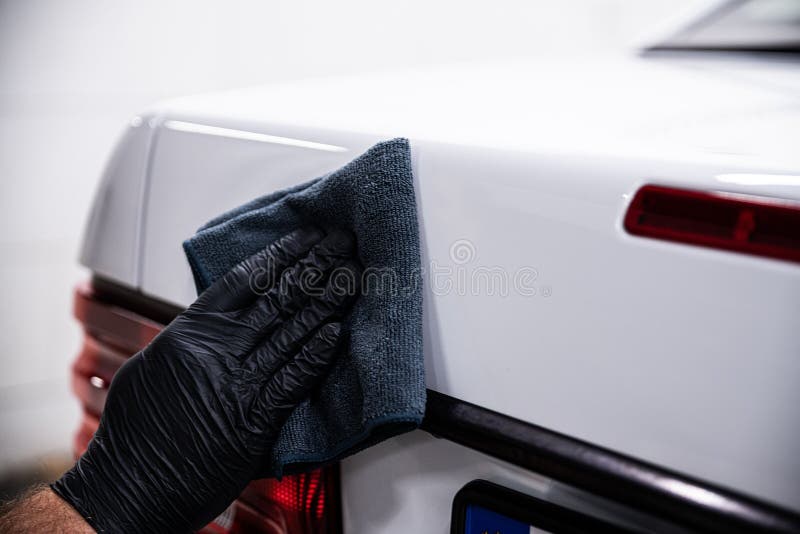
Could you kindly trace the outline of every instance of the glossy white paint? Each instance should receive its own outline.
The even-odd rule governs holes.
[[[551,288],[551,295],[495,297],[468,295],[427,296],[426,362],[429,385],[436,390],[596,443],[800,508],[800,467],[793,452],[798,446],[797,419],[800,340],[800,270],[798,266],[631,237],[618,227],[629,194],[648,176],[661,183],[710,187],[725,167],[616,159],[491,153],[422,144],[417,158],[426,258],[446,261],[451,243],[467,236],[478,250],[475,265],[534,266],[539,274],[538,285]],[[445,173],[465,180],[424,180]],[[491,217],[474,217],[491,209]]]
[[[535,269],[535,296],[511,291],[505,296],[443,288],[429,279],[425,291],[425,356],[429,388],[601,445],[800,510],[800,434],[797,430],[800,397],[800,266],[788,263],[632,237],[619,224],[631,194],[645,182],[799,199],[800,78],[791,64],[639,59],[620,63],[576,66],[506,63],[307,82],[181,99],[155,106],[148,116],[157,123],[183,127],[159,127],[152,157],[138,254],[142,264],[134,285],[150,295],[181,304],[192,302],[195,292],[180,243],[208,219],[251,198],[332,170],[380,139],[401,135],[411,137],[425,266],[451,269],[453,284],[478,268],[501,268],[511,276],[525,268]],[[93,269],[130,242],[121,234],[114,245],[91,239],[87,265]],[[475,252],[466,264],[451,256],[454,242]],[[102,269],[103,274],[130,284],[129,271]],[[112,182],[127,180],[122,172],[107,179]]]
[[[480,478],[565,507],[623,526],[651,532],[667,533],[678,532],[675,528],[645,515],[562,485],[554,481],[445,440],[435,438],[420,430],[388,441],[358,454],[342,462],[343,517],[347,534],[382,533],[392,534],[423,533],[444,533],[449,531],[453,498],[458,490],[470,481]]]
[[[181,246],[182,241],[195,233],[198,228],[210,219],[255,197],[323,174],[344,164],[373,143],[374,138],[362,137],[360,142],[352,135],[317,135],[305,129],[270,128],[268,136],[260,129],[241,130],[226,127],[229,135],[212,135],[187,129],[161,128],[158,134],[158,143],[153,155],[146,218],[143,225],[142,269],[140,281],[143,291],[161,298],[185,305],[193,301],[196,295],[190,271]],[[257,135],[244,141],[236,131]],[[286,143],[285,139],[302,141],[298,143]]]
[[[135,287],[139,285],[142,215],[145,204],[144,200],[148,162],[153,131],[152,125],[140,117],[134,117],[127,126],[109,160],[98,188],[87,225],[80,256],[81,264],[91,267],[92,271]]]
[[[667,159],[718,159],[794,166],[800,159],[795,138],[787,135],[797,130],[800,72],[791,61],[766,62],[699,59],[636,58],[614,61],[516,61],[460,64],[423,69],[288,83],[176,99],[155,106],[151,112],[168,114],[171,119],[259,131],[265,125],[285,125],[373,134],[380,137],[403,135],[409,138],[508,150],[650,155]]]

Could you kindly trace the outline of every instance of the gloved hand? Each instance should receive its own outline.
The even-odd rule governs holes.
[[[290,413],[325,376],[337,354],[342,325],[337,322],[353,299],[352,287],[343,292],[347,271],[357,280],[361,273],[354,259],[354,237],[338,230],[326,236],[315,228],[290,234],[240,264],[209,288],[146,347],[121,367],[112,382],[98,431],[77,464],[52,486],[54,491],[74,507],[98,532],[184,532],[202,527],[224,510],[258,472]]]

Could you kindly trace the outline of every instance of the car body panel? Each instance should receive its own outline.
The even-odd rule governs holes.
[[[800,438],[797,408],[800,403],[800,268],[797,264],[635,237],[624,232],[621,222],[630,197],[644,183],[800,200],[800,100],[795,72],[783,62],[756,64],[638,58],[620,63],[575,65],[504,63],[312,81],[180,99],[160,104],[142,115],[155,136],[141,221],[140,266],[134,286],[148,295],[186,306],[196,295],[180,243],[210,218],[263,194],[319,176],[342,165],[379,140],[404,135],[411,140],[426,286],[424,292],[426,381],[429,388],[502,413],[800,511]],[[509,291],[491,294],[483,277],[473,289],[474,272],[505,272]],[[115,247],[91,241],[85,264],[94,270]],[[128,271],[103,268],[101,274],[130,284]],[[528,272],[527,295],[513,285],[519,272]],[[115,169],[107,181],[125,180]],[[444,270],[448,284],[432,274]],[[753,71],[766,78],[742,76]],[[470,282],[458,288],[462,275]]]
[[[400,534],[411,532],[449,532],[453,496],[465,485],[474,479],[489,479],[501,485],[623,527],[644,531],[667,533],[686,531],[646,515],[560,484],[553,480],[442,439],[438,439],[421,430],[390,440],[342,462],[343,519],[347,532]]]
[[[135,117],[124,131],[107,165],[102,179],[97,190],[84,237],[80,258],[82,264],[90,267],[94,273],[109,277],[134,287],[140,286],[142,214],[146,204],[144,200],[150,151],[154,129],[139,117]]]

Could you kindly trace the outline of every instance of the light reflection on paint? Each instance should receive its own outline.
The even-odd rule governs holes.
[[[740,185],[751,185],[755,186],[760,185],[795,186],[800,186],[800,176],[794,175],[772,174],[721,174],[714,177],[718,182],[735,184]]]
[[[277,136],[242,130],[219,127],[189,122],[173,120],[168,120],[164,122],[164,127],[172,130],[231,138],[298,147],[331,152],[346,152],[348,149],[344,147],[320,143],[299,139]]]

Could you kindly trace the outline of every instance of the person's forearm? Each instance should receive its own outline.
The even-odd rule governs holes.
[[[4,506],[0,515],[0,533],[35,533],[66,532],[82,534],[95,532],[77,511],[52,491],[49,487],[41,486],[28,491],[25,495]]]

